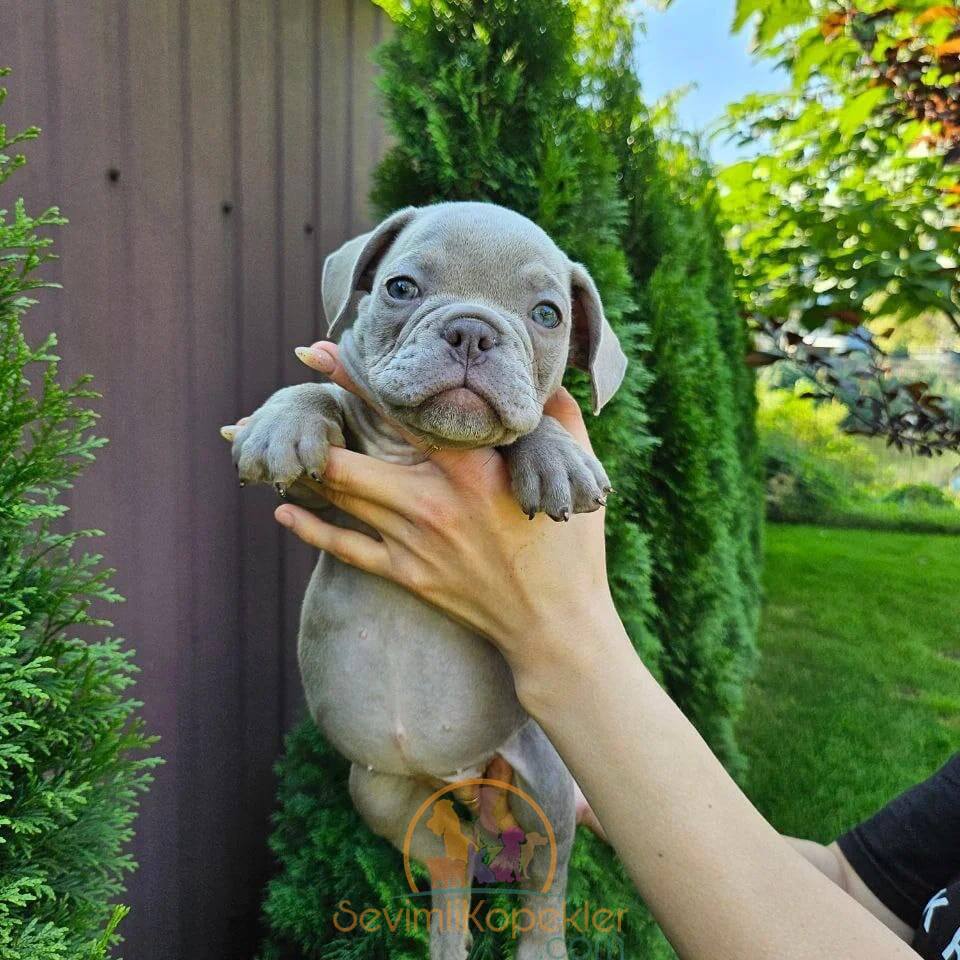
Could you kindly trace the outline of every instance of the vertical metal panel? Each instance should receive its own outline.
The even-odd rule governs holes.
[[[238,132],[237,196],[241,231],[236,260],[240,301],[236,365],[241,377],[239,405],[244,413],[253,410],[282,380],[281,346],[278,335],[278,314],[281,307],[278,274],[282,230],[280,196],[277,60],[278,5],[255,0],[238,0],[235,62]],[[244,754],[243,776],[238,793],[240,826],[248,836],[262,836],[268,827],[272,778],[271,761],[278,753],[283,690],[278,670],[283,601],[282,532],[272,518],[274,492],[255,487],[241,498],[242,543],[240,587],[241,627],[238,649],[243,659],[239,696],[243,705],[243,723],[240,733]],[[237,865],[241,880],[241,900],[234,931],[241,943],[255,927],[257,916],[257,879],[267,871],[270,857],[262,846],[250,850],[247,859]]]
[[[370,176],[378,158],[377,147],[381,137],[379,120],[376,103],[375,70],[369,54],[379,40],[380,25],[379,11],[373,5],[363,4],[352,7],[351,65],[352,73],[349,81],[351,93],[351,153],[353,161],[350,223],[355,233],[363,229],[369,221],[368,195]]]
[[[321,247],[327,253],[354,230],[350,218],[350,187],[353,161],[349,131],[352,112],[348,70],[350,63],[351,0],[318,0],[320,12],[319,63],[320,84],[320,134],[318,141],[320,195],[322,199],[321,212]]]
[[[310,372],[294,355],[294,347],[316,340],[314,305],[320,296],[316,260],[318,202],[314,167],[317,113],[316,63],[318,11],[314,0],[289,0],[280,7],[280,28],[278,33],[279,141],[281,180],[280,210],[282,227],[278,260],[280,307],[278,314],[282,380],[290,384],[311,379]],[[297,630],[301,598],[315,560],[314,552],[292,538],[283,538],[283,554],[285,593],[281,627],[284,636],[292,638]],[[279,669],[284,724],[289,723],[300,713],[301,697],[295,647],[291,642],[282,648]]]
[[[186,286],[191,313],[190,418],[191,491],[189,497],[196,556],[189,647],[181,664],[180,757],[178,896],[180,901],[180,945],[187,955],[205,943],[206,956],[231,956],[228,947],[239,897],[238,858],[245,856],[244,842],[237,842],[237,788],[244,766],[243,744],[237,733],[244,712],[240,690],[239,622],[240,488],[224,460],[225,450],[215,441],[218,428],[236,417],[238,384],[235,357],[237,305],[234,264],[238,225],[234,187],[234,136],[233,73],[236,53],[231,44],[233,16],[230,3],[203,3],[181,0],[181,39],[185,82],[181,92],[184,160],[183,235],[187,248]]]
[[[57,202],[72,222],[58,237],[59,265],[46,272],[64,281],[64,291],[48,291],[30,317],[31,333],[58,330],[67,373],[93,372],[103,393],[101,430],[112,441],[72,495],[75,524],[108,530],[102,547],[128,603],[109,612],[137,651],[144,713],[167,762],[142,806],[133,853],[142,865],[130,883],[123,955],[141,960],[240,960],[254,955],[262,887],[271,866],[265,840],[275,787],[272,771],[284,732],[301,708],[295,660],[296,618],[312,556],[280,534],[271,517],[274,500],[269,491],[240,491],[217,427],[252,409],[277,387],[308,378],[291,349],[322,334],[318,283],[324,255],[348,237],[368,227],[366,180],[384,145],[372,91],[370,47],[386,29],[385,16],[367,0],[137,0],[91,0],[81,3],[21,0],[0,5],[0,59],[14,67],[4,121],[43,126],[42,140],[25,147],[31,163],[11,184],[34,211]]]
[[[130,936],[144,943],[155,932],[161,907],[166,931],[180,929],[179,897],[171,895],[178,883],[180,825],[178,795],[188,785],[181,780],[181,746],[177,718],[186,690],[181,669],[182,652],[190,642],[189,592],[197,557],[191,542],[190,509],[181,493],[191,488],[188,408],[189,304],[185,291],[186,261],[182,221],[184,176],[180,113],[182,73],[178,0],[155,0],[150,4],[132,3],[122,6],[120,43],[127,43],[119,83],[125,94],[125,155],[119,169],[129,209],[124,257],[115,276],[118,292],[125,289],[126,317],[112,316],[103,344],[122,344],[117,361],[104,357],[114,382],[107,389],[105,429],[109,434],[113,420],[128,419],[123,446],[115,448],[113,469],[123,470],[125,481],[118,493],[112,530],[122,534],[121,584],[131,616],[125,631],[138,646],[144,714],[150,728],[160,734],[168,765],[158,772],[151,802],[153,816],[143,818],[136,850],[146,868],[138,893],[149,906],[130,922]],[[84,513],[102,509],[92,490]],[[73,113],[64,102],[63,123],[73,123]]]
[[[41,127],[45,136],[54,137],[59,119],[57,105],[59,93],[58,66],[56,50],[57,36],[52,3],[19,3],[0,6],[0,64],[11,67],[12,73],[2,83],[11,91],[3,108],[10,132],[23,130],[28,127]],[[55,205],[63,206],[64,197],[59,190],[60,158],[49,149],[39,149],[36,140],[20,145],[19,149],[32,158],[29,166],[17,174],[20,189],[31,198],[31,211],[37,213]],[[62,298],[48,294],[41,308],[36,309],[30,319],[42,323],[58,316]],[[47,265],[46,277],[55,283],[60,277],[61,267],[59,261]]]

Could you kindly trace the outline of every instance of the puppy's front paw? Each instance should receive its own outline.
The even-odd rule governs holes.
[[[345,441],[339,422],[321,411],[305,412],[301,405],[279,401],[270,401],[255,412],[245,424],[237,429],[232,446],[233,459],[242,483],[273,483],[281,495],[302,473],[319,480],[325,469],[330,446],[345,446]]]
[[[509,464],[513,491],[522,509],[532,518],[541,511],[557,521],[567,520],[571,514],[592,512],[605,505],[607,496],[612,490],[608,477],[596,457],[581,447],[557,421],[545,416],[537,429],[502,450]]]

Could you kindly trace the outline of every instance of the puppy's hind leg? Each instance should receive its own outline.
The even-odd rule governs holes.
[[[465,960],[473,943],[469,927],[471,847],[450,799],[440,798],[419,819],[410,842],[409,856],[427,866],[431,878],[430,941],[430,960]],[[354,764],[350,770],[349,789],[354,805],[373,832],[383,837],[402,851],[408,827],[421,806],[435,791],[431,787],[409,777],[371,771]],[[415,900],[414,908],[420,910],[420,903]],[[423,923],[428,922],[423,910]]]
[[[513,767],[515,785],[540,806],[553,831],[557,862],[551,873],[552,847],[545,840],[546,826],[534,808],[521,796],[510,793],[510,809],[524,834],[529,848],[521,851],[521,864],[524,868],[523,887],[532,892],[522,900],[525,912],[515,960],[567,960],[564,932],[565,901],[568,866],[575,833],[575,802],[573,778],[540,727],[531,719],[497,752]]]

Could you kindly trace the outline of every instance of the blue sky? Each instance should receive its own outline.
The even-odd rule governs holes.
[[[706,128],[722,114],[727,104],[750,92],[775,90],[785,86],[785,79],[778,77],[769,61],[756,61],[749,52],[749,30],[733,35],[729,32],[734,13],[734,0],[675,0],[666,13],[652,9],[645,12],[646,35],[641,41],[638,66],[648,101],[653,102],[671,91],[691,83],[697,84],[679,104],[678,111],[682,126],[696,130]],[[738,158],[737,149],[718,140],[712,146],[713,157],[721,164]]]

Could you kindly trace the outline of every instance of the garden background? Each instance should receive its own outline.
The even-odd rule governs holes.
[[[924,3],[850,6],[844,18],[800,0],[736,4],[738,23],[781,74],[785,93],[747,96],[723,120],[737,154],[717,172],[702,139],[681,129],[674,98],[652,103],[643,95],[639,23],[660,14],[615,0],[371,3],[359,0],[50,3],[0,9],[0,61],[12,67],[0,128],[2,393],[0,428],[0,722],[8,735],[0,767],[0,957],[425,957],[423,938],[341,936],[329,922],[338,899],[375,903],[398,892],[399,855],[365,831],[344,797],[345,767],[302,717],[293,633],[311,556],[273,526],[265,491],[239,491],[216,431],[285,383],[306,379],[291,350],[323,333],[317,285],[324,254],[396,206],[457,198],[499,201],[533,217],[593,273],[632,363],[626,387],[590,430],[619,492],[607,516],[615,599],[637,649],[777,827],[824,841],[930,770],[960,742],[957,509],[958,290],[955,206],[960,10]],[[629,905],[626,956],[671,955],[609,851],[588,835],[577,846],[570,897]],[[85,527],[105,527],[104,563],[86,554]],[[137,649],[137,703],[129,700],[130,661],[115,632]],[[104,399],[60,385],[91,372]],[[475,956],[509,955],[509,945],[480,937]],[[763,509],[771,520],[762,583]]]

